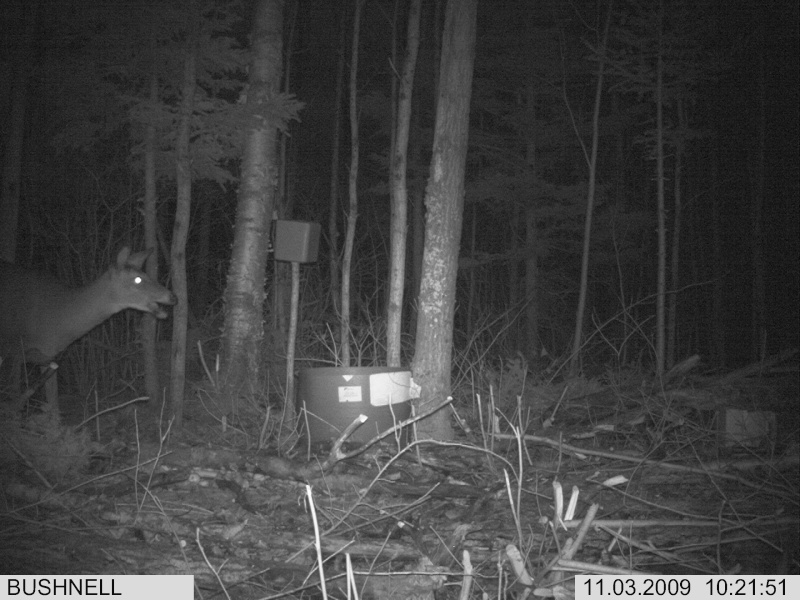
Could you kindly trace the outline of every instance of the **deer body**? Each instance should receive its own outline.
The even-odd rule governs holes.
[[[0,260],[0,356],[18,365],[20,360],[42,364],[48,363],[73,342],[116,313],[128,308],[150,313],[164,319],[167,315],[160,305],[172,305],[177,301],[171,291],[150,279],[141,269],[149,252],[131,253],[126,246],[120,252],[115,263],[95,281],[81,288],[71,289],[52,278]]]

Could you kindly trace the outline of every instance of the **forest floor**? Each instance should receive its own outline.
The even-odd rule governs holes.
[[[455,407],[464,423],[454,442],[415,441],[400,449],[394,440],[359,449],[345,445],[310,457],[304,448],[280,457],[271,449],[256,450],[235,427],[222,431],[218,420],[187,416],[183,430],[161,442],[144,442],[131,425],[114,433],[112,443],[88,442],[87,434],[27,425],[27,441],[4,426],[0,432],[0,574],[192,574],[197,598],[324,598],[318,574],[322,557],[327,598],[405,599],[522,598],[529,594],[573,598],[575,574],[800,574],[800,459],[798,433],[800,386],[795,372],[774,375],[744,370],[715,379],[680,376],[668,386],[636,384],[593,386],[590,393],[567,394],[570,385],[530,387],[511,405],[494,409],[505,416],[490,428],[470,416],[469,401]],[[67,464],[69,455],[82,453],[87,457],[78,470]],[[349,574],[359,596],[346,593]],[[109,439],[109,431],[94,431],[95,438]]]

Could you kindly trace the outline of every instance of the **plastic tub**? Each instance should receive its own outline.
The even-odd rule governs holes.
[[[300,370],[298,375],[297,402],[301,420],[307,424],[307,433],[312,443],[335,440],[348,425],[362,413],[369,418],[349,437],[348,441],[365,442],[411,416],[411,372],[402,368],[380,367],[325,367]]]

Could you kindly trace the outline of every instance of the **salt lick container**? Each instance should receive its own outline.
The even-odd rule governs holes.
[[[347,440],[357,442],[367,442],[379,433],[390,429],[396,424],[408,418],[411,413],[412,385],[411,372],[402,368],[382,367],[325,367],[300,370],[298,375],[297,404],[301,420],[307,427],[307,434],[311,443],[334,441],[350,423],[362,414],[369,418]]]

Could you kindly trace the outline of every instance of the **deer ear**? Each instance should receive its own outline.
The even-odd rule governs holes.
[[[124,246],[120,251],[117,257],[116,265],[118,269],[122,269],[128,264],[130,253],[130,249],[128,246]]]
[[[132,267],[142,272],[145,260],[149,257],[152,252],[152,249],[131,254],[127,257],[126,264],[127,266]]]

